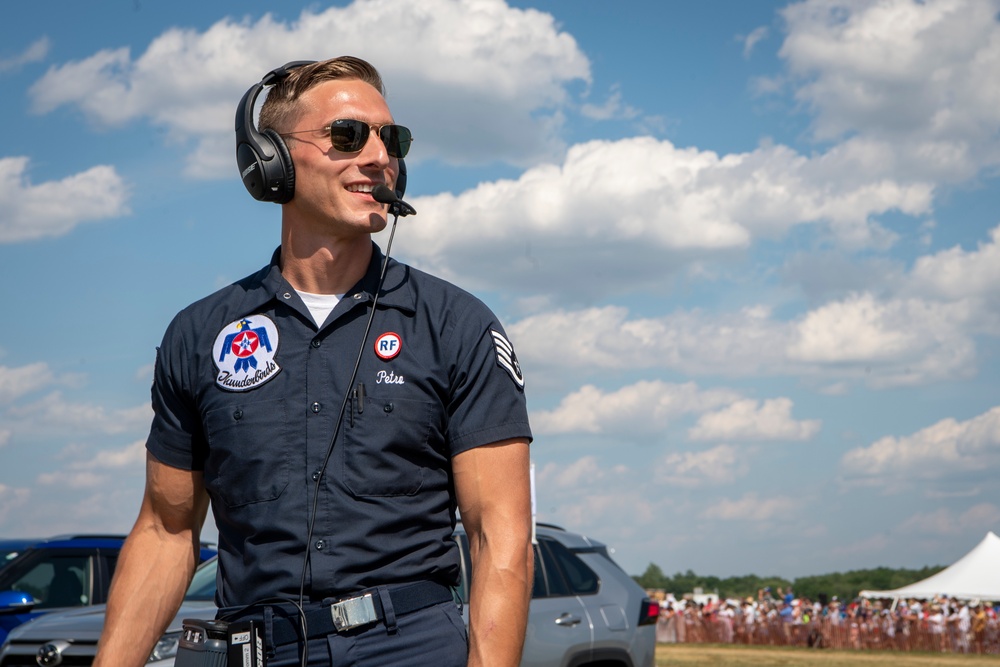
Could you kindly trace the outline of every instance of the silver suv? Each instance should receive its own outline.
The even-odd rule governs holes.
[[[535,577],[522,667],[654,667],[655,625],[659,612],[658,605],[612,560],[605,544],[548,524],[539,524],[536,530]],[[35,667],[39,664],[91,665],[103,622],[103,606],[52,614],[14,629],[0,651],[0,667]],[[173,666],[183,618],[213,618],[216,612],[214,604],[216,561],[211,560],[198,569],[181,609],[149,659],[149,667]],[[460,524],[455,534],[464,561],[458,595],[466,603],[470,563],[467,538]],[[48,655],[50,662],[38,662]]]

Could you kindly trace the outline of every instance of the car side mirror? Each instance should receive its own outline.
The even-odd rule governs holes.
[[[12,614],[25,613],[29,611],[39,603],[31,594],[18,591],[9,590],[0,592],[0,615],[5,614]]]

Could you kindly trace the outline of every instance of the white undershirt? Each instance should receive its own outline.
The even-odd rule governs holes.
[[[329,314],[344,296],[343,294],[315,294],[297,290],[300,297],[309,310],[317,326],[322,326]]]

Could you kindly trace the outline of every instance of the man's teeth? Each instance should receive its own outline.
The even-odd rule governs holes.
[[[357,192],[372,193],[373,185],[348,185],[347,190],[351,192]]]

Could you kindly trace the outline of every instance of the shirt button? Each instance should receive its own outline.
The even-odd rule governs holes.
[[[319,348],[322,344],[320,340],[318,339],[313,339],[311,342],[311,347],[315,348]]]
[[[364,297],[364,293],[355,293],[352,298],[356,300],[360,300]]]
[[[311,409],[313,413],[319,413],[321,410],[322,405],[318,402],[314,402],[311,406]]]
[[[394,407],[393,403],[389,403],[385,404],[383,408],[384,412],[389,413],[393,411]]]
[[[317,471],[312,474],[312,480],[317,482],[320,478],[320,473],[321,472]]]
[[[323,540],[321,539],[322,540],[318,540],[315,544],[315,548],[320,551],[324,548],[325,544]]]
[[[236,409],[233,414],[233,418],[236,420],[240,420],[242,418],[243,414],[243,413],[242,409]]]
[[[285,300],[287,300],[291,298],[291,294],[289,292],[285,292],[282,296]]]

